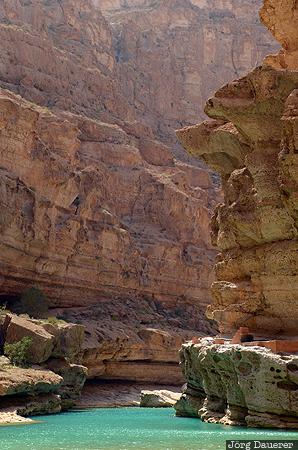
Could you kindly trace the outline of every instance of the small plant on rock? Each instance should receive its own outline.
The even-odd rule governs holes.
[[[56,317],[51,316],[53,317],[48,317],[46,320],[46,322],[51,324],[55,326],[55,325],[57,326],[62,325],[68,323],[63,320]]]
[[[14,343],[8,344],[10,343],[5,343],[4,348],[4,353],[10,360],[13,365],[23,367],[27,367],[28,365],[29,349],[32,343],[32,339],[30,337],[26,336],[19,341]]]
[[[1,305],[0,306],[0,315],[5,314],[7,311],[7,305],[6,303]]]

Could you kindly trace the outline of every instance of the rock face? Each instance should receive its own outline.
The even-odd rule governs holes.
[[[198,119],[204,119],[203,106],[208,97],[225,82],[236,76],[240,76],[262,61],[263,57],[275,48],[268,31],[259,23],[258,10],[262,3],[262,0],[247,0],[239,2],[238,0],[133,0],[129,1],[111,0],[92,0],[103,12],[107,19],[112,25],[117,65],[120,72],[121,80],[130,102],[136,106],[139,117],[152,127],[156,134],[165,142],[175,142],[174,130],[185,125],[197,123]]]
[[[2,58],[0,68],[0,205],[2,213],[0,223],[0,300],[9,304],[29,286],[36,285],[48,296],[51,308],[59,308],[64,316],[77,315],[76,320],[91,324],[90,337],[81,356],[89,368],[90,376],[131,379],[139,378],[165,379],[165,367],[170,369],[176,383],[181,380],[176,353],[184,337],[196,334],[214,333],[215,327],[204,319],[204,312],[209,301],[209,286],[213,278],[212,266],[215,255],[209,236],[210,210],[219,197],[207,171],[174,159],[171,148],[159,141],[151,129],[142,122],[137,122],[136,108],[125,99],[126,90],[119,73],[110,25],[90,0],[16,1],[1,0],[0,5],[0,45]],[[73,338],[71,330],[60,348],[49,324],[41,333],[53,335],[55,358],[66,357],[65,352]],[[153,344],[139,334],[143,328],[154,328],[163,337],[160,344]],[[189,311],[194,318],[193,323],[185,326],[184,311]],[[105,316],[104,325],[92,320],[100,315]],[[126,332],[122,328],[132,321],[135,325]],[[139,371],[128,361],[137,361]],[[120,320],[114,320],[120,309],[122,313]],[[174,349],[168,349],[168,339]],[[175,328],[171,335],[170,326]]]
[[[101,297],[119,294],[126,296],[137,294],[150,295],[170,303],[182,296],[195,303],[206,304],[208,285],[212,278],[210,267],[214,254],[208,235],[209,213],[207,205],[213,202],[211,181],[208,174],[201,169],[172,161],[170,166],[149,165],[138,150],[139,139],[126,133],[121,128],[70,114],[54,114],[48,110],[33,106],[7,91],[1,91],[0,104],[3,124],[0,137],[0,146],[2,150],[2,201],[6,206],[1,225],[1,257],[2,293],[18,293],[29,283],[37,283],[52,301],[52,305],[67,306],[96,304]],[[178,273],[181,281],[176,283]]]
[[[197,329],[206,336],[214,331],[212,324],[208,324],[196,306],[186,304],[182,302],[170,310],[151,300],[137,299],[124,300],[120,298],[112,302],[108,301],[102,302],[99,305],[87,308],[68,309],[63,311],[63,317],[68,321],[79,322],[86,327],[86,337],[82,349],[82,364],[88,368],[88,378],[95,378],[99,380],[122,380],[149,383],[179,385],[183,384],[184,380],[179,363],[179,349],[184,341],[191,338]]]
[[[212,223],[212,237],[221,252],[216,269],[216,280],[212,287],[214,301],[207,314],[216,320],[223,335],[230,335],[242,326],[254,336],[280,338],[288,335],[288,352],[279,353],[256,346],[247,347],[233,343],[217,345],[213,339],[202,339],[198,345],[184,345],[182,351],[182,363],[187,381],[187,388],[177,406],[177,414],[182,415],[200,416],[203,420],[233,425],[242,424],[254,427],[298,428],[298,402],[297,355],[289,352],[296,345],[298,312],[297,279],[297,206],[297,144],[298,78],[297,55],[298,46],[297,25],[298,6],[296,2],[289,1],[265,0],[260,17],[284,47],[279,54],[267,57],[262,66],[255,69],[246,76],[223,87],[207,102],[205,110],[212,120],[177,132],[181,142],[190,153],[201,158],[211,167],[220,172],[223,181],[224,203],[217,208]]]
[[[284,47],[278,55],[267,57],[262,66],[254,70],[246,76],[223,87],[207,103],[205,111],[213,120],[178,132],[181,142],[194,155],[201,157],[207,164],[222,174],[225,202],[217,208],[212,224],[213,243],[220,249],[221,255],[216,268],[217,279],[212,288],[214,301],[207,314],[218,322],[222,333],[229,334],[244,325],[257,335],[270,337],[276,335],[296,336],[298,315],[297,276],[297,239],[298,235],[297,220],[297,107],[298,103],[297,30],[297,7],[288,2],[265,1],[261,17]]]
[[[246,425],[250,427],[257,427],[298,428],[298,355],[277,355],[266,349],[258,347],[246,348],[240,345],[215,345],[212,340],[202,339],[201,344],[185,344],[181,351],[182,363],[188,385],[188,389],[176,406],[178,415],[199,416],[203,421],[216,422],[232,425]]]
[[[78,324],[66,323],[57,320],[56,323],[46,320],[34,320],[27,317],[22,317],[12,314],[0,315],[0,329],[4,337],[4,343],[11,344],[20,341],[25,337],[30,337],[32,342],[28,351],[29,357],[28,362],[32,364],[38,364],[43,363],[51,357],[58,358],[66,358],[70,361],[77,360],[78,356],[81,352],[84,340],[84,326]]]
[[[17,395],[19,394],[34,395],[50,393],[57,391],[62,381],[62,377],[48,370],[36,369],[26,369],[4,364],[1,364],[1,370],[0,375],[1,379],[0,390],[0,395],[3,396]]]
[[[6,331],[5,343],[10,344],[21,341],[27,335],[31,340],[31,344],[28,351],[29,357],[28,362],[32,364],[37,364],[42,363],[49,359],[54,349],[54,336],[46,331],[42,326],[33,323],[29,320],[13,315],[15,316],[8,316],[9,324]]]
[[[104,296],[143,294],[153,295],[166,301],[173,301],[182,295],[195,302],[206,303],[208,285],[212,277],[210,269],[214,253],[208,236],[209,208],[215,198],[211,180],[205,171],[174,161],[169,148],[157,142],[149,129],[135,122],[134,112],[118,91],[109,28],[98,10],[89,1],[71,0],[63,2],[63,7],[45,1],[31,2],[23,8],[19,2],[12,7],[11,2],[2,1],[0,11],[2,42],[8,42],[3,50],[3,64],[0,68],[0,85],[43,107],[36,107],[2,90],[1,111],[2,118],[1,143],[2,191],[8,205],[1,224],[1,259],[2,293],[17,293],[30,282],[37,282],[56,305],[63,306],[83,305],[96,302]],[[26,245],[26,258],[22,257]],[[42,46],[44,56],[39,55]],[[176,284],[177,278],[184,281]]]
[[[93,380],[86,383],[82,391],[82,395],[76,404],[76,408],[103,408],[140,406],[140,397],[142,391],[164,391],[169,392],[177,398],[181,395],[180,390],[180,386],[165,385],[136,383],[132,382],[126,383],[110,382],[100,382]]]

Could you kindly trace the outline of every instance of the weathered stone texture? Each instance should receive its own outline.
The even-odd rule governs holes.
[[[298,306],[297,285],[297,240],[298,236],[297,219],[297,160],[296,156],[297,140],[297,106],[298,72],[296,63],[292,64],[297,26],[297,7],[288,2],[265,1],[261,16],[263,20],[279,39],[284,48],[278,55],[268,57],[262,66],[255,69],[246,76],[223,87],[206,104],[205,111],[213,120],[177,132],[181,142],[190,153],[203,159],[207,164],[221,173],[225,199],[223,204],[218,207],[212,222],[213,243],[222,251],[216,269],[217,279],[212,288],[214,301],[209,308],[208,315],[218,321],[222,333],[231,334],[241,326],[248,326],[254,334],[270,337],[274,335],[297,335]],[[288,45],[285,42],[285,32],[289,37]],[[285,13],[286,29],[282,20]]]
[[[169,148],[155,140],[151,131],[135,121],[135,114],[120,92],[112,46],[110,28],[99,11],[88,1],[47,2],[41,1],[27,3],[2,1],[0,7],[0,26],[2,57],[0,72],[0,85],[20,94],[27,99],[49,109],[38,108],[3,90],[1,96],[1,196],[5,210],[1,223],[1,256],[2,293],[20,292],[28,283],[37,282],[57,306],[68,306],[98,302],[102,297],[117,294],[147,293],[169,302],[184,294],[190,301],[206,303],[208,286],[212,277],[211,264],[214,254],[208,235],[209,209],[215,198],[212,182],[205,171],[174,161]],[[70,111],[81,115],[72,115],[61,111]]]
[[[71,115],[55,115],[50,111],[35,107],[6,91],[2,91],[0,101],[2,120],[0,142],[2,167],[1,186],[3,212],[1,222],[1,292],[18,293],[30,283],[37,283],[51,300],[52,305],[67,306],[95,304],[104,296],[137,293],[153,295],[158,299],[174,303],[179,296],[204,305],[208,298],[207,290],[212,277],[211,267],[214,253],[208,234],[209,212],[207,205],[213,203],[211,180],[203,170],[178,162],[169,166],[152,166],[142,159],[138,146],[138,140],[118,127]]]
[[[7,420],[1,414],[6,411],[16,411],[22,415],[28,415],[49,414],[58,412],[62,409],[68,409],[73,406],[79,397],[87,376],[87,368],[79,365],[84,335],[84,326],[76,324],[67,324],[57,320],[50,323],[46,320],[34,320],[24,316],[20,317],[14,314],[0,314],[0,330],[5,344],[15,344],[19,342],[25,337],[29,337],[31,342],[24,359],[27,367],[15,367],[8,358],[0,357],[0,395],[1,399],[0,410],[0,422]]]
[[[108,21],[112,24],[118,69],[129,100],[137,109],[138,117],[151,127],[160,138],[166,142],[175,142],[174,130],[182,126],[196,123],[200,119],[204,120],[203,106],[208,97],[225,82],[236,76],[240,76],[261,62],[264,56],[269,53],[276,47],[266,29],[260,23],[257,12],[263,0],[227,0],[221,1],[191,0],[133,0],[129,1],[109,0],[102,1],[92,0],[102,10]]]
[[[175,407],[178,415],[196,416],[207,422],[217,422],[230,425],[246,425],[250,427],[257,427],[298,428],[298,422],[298,355],[277,355],[269,350],[258,347],[247,348],[240,345],[215,345],[212,339],[203,339],[200,344],[185,344],[181,350],[182,364],[187,382],[187,390]]]
[[[0,4],[0,195],[0,295],[4,302],[18,296],[27,286],[36,285],[48,296],[51,308],[58,307],[62,315],[78,311],[76,319],[90,325],[91,348],[87,342],[81,356],[89,368],[89,375],[127,379],[166,380],[164,368],[169,365],[173,380],[180,383],[181,375],[178,365],[177,351],[184,337],[214,332],[214,327],[203,318],[209,296],[209,286],[213,278],[212,266],[215,255],[209,236],[210,211],[218,195],[207,171],[176,160],[170,147],[160,142],[144,121],[137,121],[135,105],[128,101],[126,86],[121,86],[110,24],[89,0],[38,1],[2,0]],[[59,331],[59,339],[48,323],[43,329],[54,338],[52,356],[72,358],[72,342],[81,336],[72,334],[71,328]],[[167,345],[165,340],[146,352],[147,340],[138,336],[141,329],[151,327],[168,334],[173,348],[166,356]],[[98,317],[98,308],[105,312],[107,303],[112,306],[103,323],[94,323],[92,317]],[[180,312],[188,310],[192,316],[192,323],[187,324]],[[119,311],[123,313],[117,326],[115,318]],[[109,355],[106,363],[100,353]]]

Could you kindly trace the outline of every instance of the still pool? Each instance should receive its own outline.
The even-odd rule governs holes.
[[[0,427],[0,450],[7,450],[96,450],[128,450],[132,449],[167,450],[225,450],[225,440],[249,439],[294,440],[298,439],[298,433],[293,432],[250,430],[243,428],[233,428],[203,423],[199,420],[194,419],[176,418],[172,409],[156,409],[124,408],[122,409],[96,409],[77,411],[56,415],[39,417],[40,423],[35,424],[4,427]]]

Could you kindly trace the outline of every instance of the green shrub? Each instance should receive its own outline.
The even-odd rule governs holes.
[[[2,305],[0,305],[0,315],[4,314],[8,311],[7,309],[7,305],[6,303]]]
[[[48,300],[45,294],[37,287],[30,287],[25,290],[22,294],[21,299],[22,311],[26,313],[31,317],[39,319],[40,318],[46,318],[48,315],[48,311],[49,307]]]
[[[48,317],[46,320],[46,322],[51,324],[54,325],[58,325],[56,326],[65,324],[67,323],[63,320],[53,316],[52,317]]]
[[[7,343],[4,346],[4,353],[10,360],[13,365],[23,367],[29,366],[28,365],[29,349],[33,340],[29,337],[27,336],[23,338],[22,339],[22,340],[11,344]]]

